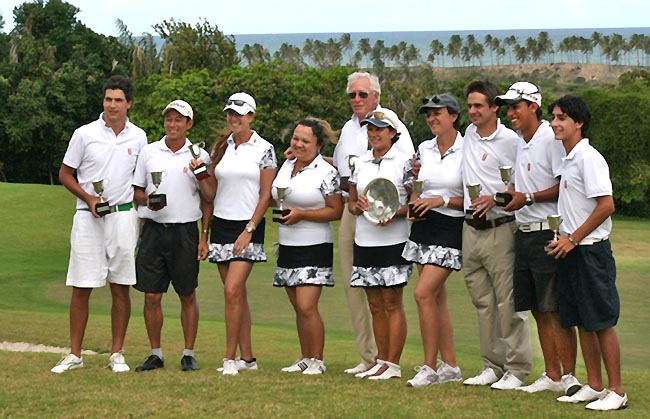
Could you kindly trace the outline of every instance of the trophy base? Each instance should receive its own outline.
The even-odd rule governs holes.
[[[553,250],[554,248],[549,247],[548,245],[554,242],[555,241],[551,240],[547,242],[546,246],[544,246],[544,251],[547,253]]]
[[[160,209],[161,208],[165,207],[167,203],[166,198],[166,194],[153,194],[149,195],[149,206],[152,207]]]
[[[465,217],[464,215],[465,220],[474,220],[474,210],[472,209],[467,209],[465,212]]]
[[[497,192],[494,197],[494,200],[497,206],[505,206],[510,203],[513,198],[511,194],[506,192]]]
[[[288,215],[291,211],[287,209],[277,209],[277,208],[272,210],[272,220],[273,222],[284,223],[282,222],[281,217]]]
[[[413,218],[412,222],[416,222],[424,220],[426,218],[419,215],[418,215],[416,211],[414,209],[414,205],[412,204],[408,204],[407,218],[411,219],[412,218]]]
[[[95,206],[95,212],[101,217],[105,216],[111,212],[109,202],[97,202]]]
[[[207,167],[205,164],[201,164],[193,170],[193,172],[196,178],[200,181],[208,178],[210,175],[208,171]]]

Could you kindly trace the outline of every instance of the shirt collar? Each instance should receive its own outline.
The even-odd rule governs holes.
[[[573,148],[569,154],[565,157],[563,157],[563,160],[572,160],[579,151],[589,146],[590,145],[589,140],[588,138],[582,138]]]
[[[256,131],[254,130],[250,130],[252,131],[252,135],[251,136],[247,142],[240,144],[243,145],[255,145],[257,142],[258,138],[260,138]],[[227,140],[227,142],[230,146],[230,144],[234,145],[235,143],[233,135],[231,133]]]

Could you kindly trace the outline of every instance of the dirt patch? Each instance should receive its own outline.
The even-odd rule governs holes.
[[[21,342],[8,342],[4,341],[0,343],[0,351],[21,352],[30,352],[53,353],[66,354],[70,353],[70,348],[50,346],[41,344],[37,344]],[[98,353],[93,351],[87,350],[83,350],[81,355],[97,355]]]

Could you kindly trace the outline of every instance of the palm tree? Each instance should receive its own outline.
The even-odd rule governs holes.
[[[526,47],[523,47],[518,44],[517,43],[514,47],[514,52],[516,60],[521,64],[522,64],[529,60],[529,55]]]
[[[366,59],[366,68],[369,67],[368,57],[369,57],[372,51],[372,48],[370,44],[369,38],[361,38],[358,42],[357,47],[360,52]]]
[[[455,59],[456,65],[460,65],[459,59],[461,52],[462,43],[462,39],[459,35],[455,34],[451,36],[447,45],[447,53],[452,59],[453,63]]]
[[[491,49],[492,45],[493,36],[490,34],[486,34],[484,37],[484,43],[483,41],[484,46]],[[494,65],[494,56],[492,53],[490,56],[490,61],[491,65]]]
[[[349,63],[351,59],[351,58],[350,54],[353,47],[353,44],[350,33],[344,33],[340,36],[339,41],[339,43],[342,53],[347,53],[347,62]]]
[[[504,37],[503,44],[505,45],[509,59],[509,64],[512,64],[512,60],[513,56],[514,48],[518,43],[517,38],[513,35],[511,35],[505,38]]]
[[[555,61],[553,56],[554,52],[553,43],[549,36],[548,32],[543,31],[538,34],[537,41],[537,48],[539,52],[540,56],[550,55],[549,61]]]
[[[435,57],[439,56],[443,57],[443,65],[441,66],[444,66],[444,54],[445,50],[444,45],[438,40],[436,39],[431,41],[429,45],[430,53],[427,59],[432,64],[432,66],[435,61]]]
[[[420,60],[420,53],[418,48],[416,48],[414,44],[410,43],[407,47],[406,50],[403,55],[403,61],[407,64],[405,65],[409,66],[416,62]]]

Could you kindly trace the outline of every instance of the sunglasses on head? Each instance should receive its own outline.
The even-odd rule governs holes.
[[[242,106],[243,106],[248,103],[242,100],[228,100],[227,102],[227,106],[231,105]]]
[[[364,117],[367,119],[373,118],[382,121],[388,119],[385,114],[385,113],[378,111],[371,111]]]
[[[368,98],[369,94],[368,92],[360,91],[358,92],[350,92],[349,91],[348,96],[350,99],[354,99],[358,96],[357,95],[361,98],[364,99]]]
[[[422,99],[422,104],[424,105],[431,104],[429,103],[437,104],[441,101],[437,94],[429,98],[426,97]]]

